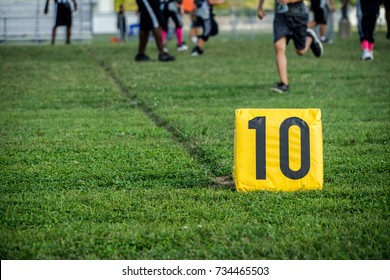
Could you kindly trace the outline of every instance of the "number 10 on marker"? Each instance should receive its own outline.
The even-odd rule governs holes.
[[[323,180],[322,134],[321,113],[320,109],[236,109],[233,177],[238,191],[266,190],[279,191],[312,190],[322,188]]]

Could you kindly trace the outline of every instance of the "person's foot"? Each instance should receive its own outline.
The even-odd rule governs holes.
[[[191,55],[194,56],[198,56],[202,55],[204,51],[199,47],[197,46],[194,48],[193,49]]]
[[[321,38],[320,40],[322,44],[322,45],[326,44],[330,45],[333,44],[333,40],[330,38]]]
[[[369,49],[365,49],[362,51],[361,60],[365,61],[368,60],[372,60],[374,59],[373,54],[373,52],[368,50]]]
[[[158,60],[161,62],[167,62],[174,61],[175,59],[175,57],[165,52],[164,52],[160,54],[159,53]]]
[[[311,29],[307,29],[307,36],[311,37],[312,38],[312,42],[310,46],[311,49],[313,53],[316,57],[321,57],[323,54],[323,47],[321,42],[318,38],[315,32]]]
[[[186,51],[188,50],[188,46],[184,41],[183,43],[179,45],[178,43],[177,47],[177,51]]]
[[[280,82],[276,84],[271,88],[271,91],[277,92],[281,94],[287,93],[289,90],[289,85],[284,84],[283,82]]]
[[[386,38],[389,40],[390,40],[390,32],[387,32]]]
[[[150,61],[150,57],[144,54],[137,54],[134,59],[136,60],[134,61],[141,62]]]

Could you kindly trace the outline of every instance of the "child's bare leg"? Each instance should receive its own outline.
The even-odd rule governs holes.
[[[164,48],[162,36],[162,31],[161,27],[159,27],[153,29],[152,32],[155,38],[156,45],[158,49],[160,54],[162,54],[164,52]]]
[[[197,46],[202,49],[205,43],[205,41],[201,38],[199,38],[197,42]]]
[[[327,28],[326,24],[321,24],[320,27],[320,37],[322,41],[325,37],[326,35],[326,28]]]
[[[51,44],[54,45],[55,44],[56,34],[56,27],[53,27],[52,32],[51,40]]]
[[[275,52],[275,56],[277,68],[280,80],[280,82],[285,83],[283,84],[288,85],[287,67],[286,48],[286,37],[283,37],[274,43]]]
[[[312,21],[310,22],[309,22],[307,26],[308,28],[312,28],[316,26],[317,24],[317,22],[316,21]]]
[[[67,26],[66,29],[66,44],[70,44],[71,32],[71,26]]]
[[[305,47],[303,50],[296,50],[296,53],[299,55],[304,55],[310,47],[313,40],[310,36],[306,36],[306,40]]]
[[[149,31],[146,31],[140,30],[139,35],[139,39],[138,54],[145,54],[146,48],[148,42],[149,36]]]

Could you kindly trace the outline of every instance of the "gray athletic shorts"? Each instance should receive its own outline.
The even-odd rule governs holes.
[[[307,32],[308,14],[306,13],[294,14],[284,13],[280,14],[275,12],[274,22],[273,23],[273,27],[274,43],[280,39],[286,36],[287,43],[292,39],[297,50],[302,50],[305,48]]]

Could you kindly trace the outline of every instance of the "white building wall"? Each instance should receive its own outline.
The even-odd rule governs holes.
[[[119,32],[117,28],[116,15],[116,14],[112,12],[110,13],[94,13],[93,18],[93,33],[96,34],[114,34]],[[127,21],[128,25],[138,23],[138,16],[134,13],[127,13]]]
[[[114,0],[94,0],[94,1],[96,4],[96,12],[101,13],[110,13],[114,12]]]
[[[114,10],[114,0],[93,0],[93,34],[111,34],[117,32],[116,23],[116,16]]]

